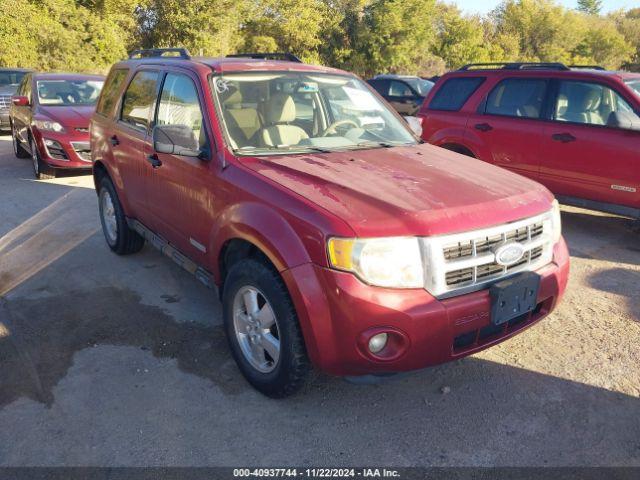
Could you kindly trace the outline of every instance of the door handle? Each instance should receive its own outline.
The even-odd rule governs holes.
[[[487,132],[493,130],[493,128],[490,124],[486,123],[479,123],[481,124],[477,124],[473,127],[476,129],[483,132]]]
[[[147,161],[151,164],[154,169],[158,168],[162,165],[162,161],[158,158],[157,154],[154,153],[147,156]]]
[[[554,141],[558,141],[562,143],[569,143],[575,141],[576,141],[576,137],[569,133],[557,133],[559,134],[554,134],[553,133],[552,138]]]
[[[110,137],[110,143],[113,145],[111,146],[116,146],[120,144],[118,137],[116,135],[112,135],[114,136]]]

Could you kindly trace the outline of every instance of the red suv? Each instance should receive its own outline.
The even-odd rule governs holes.
[[[95,75],[48,73],[28,73],[22,80],[12,100],[12,105],[9,113],[14,153],[21,158],[31,157],[35,177],[39,179],[54,178],[58,170],[91,170],[91,158],[89,146],[89,122],[104,82],[104,77]]]
[[[248,381],[261,392],[276,397],[290,394],[301,385],[312,364],[329,374],[348,376],[406,371],[460,358],[502,341],[540,320],[556,306],[567,284],[569,258],[561,233],[558,207],[548,190],[532,181],[487,164],[419,142],[402,119],[367,84],[348,72],[294,62],[244,58],[193,58],[183,49],[158,49],[133,53],[131,58],[112,67],[91,123],[91,146],[101,222],[108,247],[118,254],[135,253],[146,240],[221,294],[225,329],[233,356]]]
[[[431,92],[419,114],[423,119],[423,139],[430,143],[498,165],[538,181],[549,188],[564,203],[640,218],[640,74],[605,71],[597,67],[567,67],[562,64],[471,64],[444,76]]]

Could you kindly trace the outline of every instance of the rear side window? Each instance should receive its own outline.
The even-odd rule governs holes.
[[[480,86],[484,81],[485,77],[459,77],[446,80],[444,84],[438,89],[430,103],[429,108],[433,110],[455,111],[459,111],[473,94]]]
[[[374,79],[375,80],[370,80],[368,83],[381,95],[387,95],[388,89],[388,81],[384,80]]]
[[[97,113],[107,116],[111,112],[112,112],[116,102],[123,83],[126,77],[128,70],[124,69],[118,69],[112,71],[107,78],[100,98],[96,108]]]
[[[513,78],[504,80],[495,87],[488,96],[485,111],[486,114],[537,119],[541,118],[546,92],[548,82],[544,79],[528,78]]]
[[[121,117],[122,121],[138,129],[145,130],[148,128],[151,115],[154,109],[157,95],[158,72],[154,71],[140,71],[135,74],[124,95]]]

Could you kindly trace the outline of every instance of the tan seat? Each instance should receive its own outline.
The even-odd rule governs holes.
[[[236,90],[226,98],[222,102],[224,118],[229,134],[235,142],[237,147],[249,146],[250,145],[257,146],[255,136],[262,128],[259,114],[256,108],[247,107],[242,103],[243,99],[241,92]]]
[[[262,130],[261,139],[263,145],[267,146],[290,145],[297,145],[301,140],[309,138],[308,134],[302,128],[295,125],[290,125],[296,118],[296,107],[292,97],[285,94],[274,94],[266,103],[264,107],[265,120],[267,127]]]

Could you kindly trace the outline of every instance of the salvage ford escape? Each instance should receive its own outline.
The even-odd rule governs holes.
[[[552,195],[542,185],[494,166],[420,142],[398,115],[365,83],[347,72],[295,62],[254,58],[193,58],[183,49],[157,49],[134,52],[129,59],[112,66],[91,124],[91,146],[101,222],[108,246],[119,255],[138,252],[147,240],[208,285],[217,287],[222,299],[225,330],[233,356],[247,380],[267,396],[282,397],[299,389],[312,365],[330,375],[353,376],[408,371],[460,358],[502,341],[540,320],[556,306],[566,287],[569,265],[567,249],[561,234],[559,209]]]

